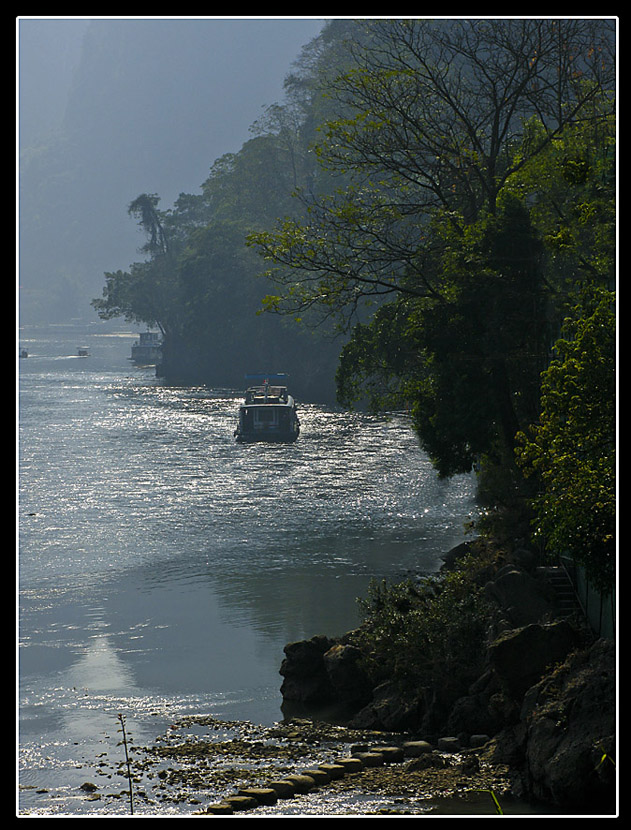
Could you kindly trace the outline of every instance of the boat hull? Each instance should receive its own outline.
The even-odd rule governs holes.
[[[299,433],[295,432],[290,434],[268,433],[239,433],[237,430],[236,437],[237,443],[259,443],[263,442],[272,443],[292,443],[297,440]]]

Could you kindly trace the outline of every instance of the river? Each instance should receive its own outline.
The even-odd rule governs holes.
[[[29,355],[19,360],[18,522],[19,811],[30,816],[85,813],[84,797],[77,791],[98,756],[118,744],[117,715],[122,712],[137,744],[151,740],[175,718],[196,712],[268,726],[282,719],[279,670],[286,642],[319,634],[338,635],[354,627],[359,619],[356,598],[365,594],[371,578],[398,580],[412,573],[436,571],[445,552],[464,539],[464,524],[475,509],[472,476],[439,481],[403,415],[380,417],[352,413],[299,401],[301,436],[294,445],[238,445],[233,438],[240,391],[163,385],[151,368],[135,367],[128,358],[137,332],[100,323],[20,329],[20,345]],[[80,358],[77,350],[85,344],[89,355]]]

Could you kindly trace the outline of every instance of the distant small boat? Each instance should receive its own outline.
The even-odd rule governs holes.
[[[244,443],[261,441],[290,443],[297,440],[300,430],[300,423],[296,413],[297,408],[294,399],[288,392],[284,382],[287,375],[247,375],[246,380],[263,380],[259,385],[251,386],[246,391],[244,402],[240,405],[238,426],[234,433],[237,442]]]
[[[143,332],[139,334],[139,339],[133,343],[131,350],[131,360],[140,365],[153,365],[160,362],[162,353],[162,342],[160,334],[155,332]]]
[[[81,357],[85,357],[89,355],[89,351],[87,346],[82,346],[78,348],[78,356]]]
[[[21,348],[19,353],[19,357],[22,358],[27,358],[28,356],[28,350],[25,348]]]

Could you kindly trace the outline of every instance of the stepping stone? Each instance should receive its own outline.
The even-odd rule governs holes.
[[[268,787],[272,789],[276,792],[278,798],[292,798],[296,791],[296,786],[293,782],[286,779],[280,779],[268,783]]]
[[[406,742],[403,745],[404,755],[408,757],[417,757],[423,754],[432,752],[434,747],[426,741],[421,740]]]
[[[306,793],[315,788],[316,784],[315,780],[310,776],[302,774],[292,774],[285,777],[289,781],[295,786],[295,791],[299,793]]]
[[[355,757],[346,758],[336,760],[336,765],[342,766],[345,772],[355,772],[359,771],[363,769],[364,765],[360,759]]]
[[[251,787],[249,788],[244,788],[239,790],[239,795],[246,796],[253,798],[261,805],[272,805],[276,803],[278,797],[276,791],[272,788],[261,788]]]
[[[260,805],[254,797],[239,795],[233,795],[225,798],[224,801],[233,808],[232,809],[237,811],[254,809]]]
[[[367,752],[357,752],[354,757],[359,758],[365,766],[372,767],[379,766],[384,764],[384,757],[381,753],[374,751]]]
[[[331,780],[338,779],[342,778],[345,773],[345,769],[343,765],[336,763],[326,763],[320,765],[319,768],[324,771],[329,775]]]
[[[217,814],[230,815],[234,813],[233,809],[231,805],[225,802],[220,803],[212,804],[207,807],[205,811],[208,814]]]
[[[302,774],[308,776],[314,780],[317,785],[321,785],[329,783],[331,779],[330,775],[327,772],[320,768],[316,768],[314,769],[307,769],[302,771]]]

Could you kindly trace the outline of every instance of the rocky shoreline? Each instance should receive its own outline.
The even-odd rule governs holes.
[[[154,745],[134,754],[134,797],[138,812],[154,815],[156,806],[167,812],[182,810],[200,816],[222,816],[245,813],[256,816],[291,815],[429,815],[441,810],[454,815],[462,809],[479,815],[496,814],[511,804],[510,785],[506,767],[486,759],[486,744],[466,749],[451,741],[439,742],[436,747],[408,735],[355,729],[324,722],[293,718],[268,728],[242,722],[223,722],[208,716],[192,716],[179,720]],[[109,797],[91,786],[88,797],[96,801]],[[124,801],[128,794],[122,789],[116,796]]]
[[[286,646],[281,670],[284,721],[269,728],[244,722],[224,722],[209,716],[182,717],[152,746],[134,750],[132,782],[136,811],[145,815],[172,814],[225,817],[234,813],[252,816],[319,815],[493,815],[498,813],[614,817],[616,809],[616,648],[615,641],[593,637],[578,610],[568,605],[555,587],[555,573],[536,567],[527,551],[516,551],[484,574],[484,593],[494,604],[493,622],[486,639],[485,668],[465,694],[445,706],[440,690],[424,690],[422,695],[403,694],[392,682],[371,687],[362,667],[362,654],[353,631],[337,639],[318,635]],[[85,782],[84,797],[91,802],[116,800],[123,809],[128,793],[125,788],[110,792],[116,776],[126,775],[121,763],[117,770],[100,760],[98,774],[111,781],[103,789],[97,783]],[[454,567],[465,552],[462,546],[445,557],[445,568]],[[116,802],[103,805],[108,813]]]
[[[484,661],[485,669],[465,694],[445,707],[439,690],[425,690],[417,696],[400,690],[390,681],[372,688],[362,668],[362,654],[353,631],[340,638],[317,637],[287,644],[281,670],[284,711],[316,712],[329,707],[348,727],[423,736],[432,746],[451,741],[455,750],[472,750],[482,741],[486,763],[508,769],[510,792],[524,799],[537,801],[572,813],[613,812],[616,798],[616,656],[614,640],[593,638],[578,608],[567,606],[554,581],[559,575],[554,569],[538,568],[528,550],[516,550],[485,576],[484,592],[495,608]],[[465,552],[466,544],[445,556],[445,568],[453,567]]]

